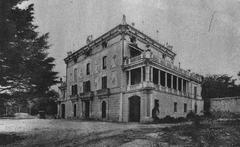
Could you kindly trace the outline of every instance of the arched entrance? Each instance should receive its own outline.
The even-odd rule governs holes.
[[[65,104],[61,104],[61,118],[65,118]]]
[[[102,118],[106,118],[106,102],[104,100],[102,103]]]
[[[140,97],[138,96],[133,96],[129,98],[129,121],[134,122],[139,122],[140,120]]]

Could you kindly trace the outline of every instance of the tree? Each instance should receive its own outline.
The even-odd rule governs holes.
[[[0,93],[8,93],[12,94],[15,92],[26,92],[37,95],[45,95],[51,86],[57,83],[57,72],[52,71],[55,65],[53,57],[49,57],[47,51],[50,47],[47,41],[48,37],[48,33],[41,35],[36,31],[37,26],[33,24],[34,14],[33,4],[31,4],[24,9],[21,9],[16,5],[24,1],[22,0],[4,0],[0,2],[1,5],[0,20],[1,18],[0,47]]]

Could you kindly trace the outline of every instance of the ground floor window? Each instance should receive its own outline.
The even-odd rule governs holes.
[[[177,102],[174,102],[174,112],[177,112]]]
[[[195,113],[197,113],[197,104],[195,102]]]
[[[188,112],[187,111],[187,105],[188,104],[184,103],[184,113]]]

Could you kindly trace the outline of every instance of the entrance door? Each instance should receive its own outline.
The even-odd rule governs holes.
[[[85,118],[89,118],[90,106],[90,102],[89,101],[85,101]]]
[[[61,107],[61,117],[64,118],[65,118],[65,104],[62,104]]]
[[[134,97],[130,97],[129,100],[129,121],[134,122],[139,122],[140,120],[140,97],[136,96],[132,96]]]
[[[106,118],[106,102],[104,100],[102,103],[102,118]]]

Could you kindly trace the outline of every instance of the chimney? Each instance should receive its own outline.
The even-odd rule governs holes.
[[[181,67],[181,63],[179,61],[179,69]]]

